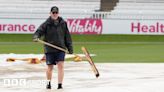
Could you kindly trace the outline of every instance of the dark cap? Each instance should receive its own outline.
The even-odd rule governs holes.
[[[59,8],[57,6],[53,6],[52,8],[51,6],[51,12],[59,12]]]

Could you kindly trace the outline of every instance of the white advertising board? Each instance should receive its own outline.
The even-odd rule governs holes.
[[[65,19],[68,25],[68,27],[69,31],[73,34],[135,34],[152,35],[164,35],[164,20],[122,20],[106,19],[101,20],[103,19]],[[11,33],[26,34],[30,34],[34,33],[41,23],[42,23],[47,19],[0,19],[0,33],[6,33],[10,34]]]
[[[21,34],[25,34],[34,33],[36,29],[44,20],[36,19],[0,19],[0,33],[10,33],[8,34],[12,33]]]
[[[102,34],[142,34],[157,35],[164,35],[164,20],[112,20],[108,19],[110,20],[103,20],[103,30]]]

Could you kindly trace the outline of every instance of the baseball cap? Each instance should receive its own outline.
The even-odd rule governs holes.
[[[57,6],[53,6],[52,8],[51,6],[51,12],[59,12],[59,8]]]

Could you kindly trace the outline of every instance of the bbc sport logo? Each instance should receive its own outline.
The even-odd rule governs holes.
[[[3,78],[5,79],[0,79],[0,85],[3,86],[7,86],[5,87],[12,86],[19,86],[28,87],[36,85],[38,86],[42,86],[46,85],[46,80],[33,80],[29,79],[15,78]]]

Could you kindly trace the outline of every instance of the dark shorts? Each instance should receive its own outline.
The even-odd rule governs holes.
[[[51,53],[45,53],[46,57],[46,64],[49,65],[55,65],[60,61],[64,61],[65,57],[65,52],[55,52]]]

